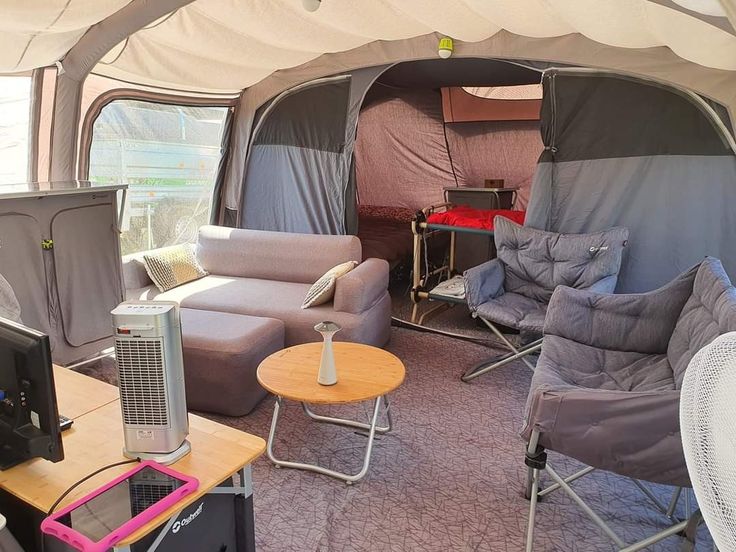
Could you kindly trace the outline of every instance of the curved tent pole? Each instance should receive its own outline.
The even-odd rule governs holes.
[[[87,75],[106,53],[131,35],[163,17],[192,2],[194,0],[132,0],[128,4],[107,18],[90,27],[82,37],[58,64],[59,68],[54,106],[54,127],[51,147],[50,180],[71,180],[75,178],[75,171],[82,86]]]
[[[736,0],[720,0],[720,3],[729,21],[734,29],[736,29]]]

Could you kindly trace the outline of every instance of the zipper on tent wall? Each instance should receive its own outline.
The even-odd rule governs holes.
[[[550,151],[552,158],[552,162],[554,162],[557,150],[556,143],[556,129],[557,109],[556,102],[557,104],[556,89],[556,77],[557,73],[553,71],[549,75],[550,89],[551,117],[550,125],[551,129],[551,137],[549,146],[545,146],[546,150]]]

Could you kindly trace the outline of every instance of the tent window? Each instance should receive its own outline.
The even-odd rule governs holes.
[[[221,147],[229,107],[201,107],[167,104],[122,99],[110,102],[101,111],[94,123],[90,150],[89,177],[92,181],[112,183],[127,183],[129,187],[121,243],[122,253],[127,254],[160,247],[193,241],[199,226],[209,223],[218,166],[222,154]]]
[[[21,76],[0,76],[0,184],[27,182],[28,178],[29,130],[31,94],[31,77]]]
[[[279,101],[254,139],[254,145],[278,145],[298,147],[338,153],[342,151],[345,144],[346,108],[350,92],[350,83],[348,79],[340,82],[318,85],[292,94]]]
[[[463,87],[464,91],[474,96],[487,99],[508,100],[540,100],[542,97],[542,88],[541,84],[529,84],[525,85],[504,86],[484,87]]]

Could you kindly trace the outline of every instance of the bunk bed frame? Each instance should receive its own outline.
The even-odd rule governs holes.
[[[465,298],[436,293],[437,286],[429,289],[430,280],[435,276],[439,277],[439,284],[460,274],[456,269],[456,234],[473,234],[493,237],[493,230],[443,224],[431,223],[427,221],[432,214],[450,210],[458,205],[449,201],[449,193],[459,188],[444,188],[444,203],[433,205],[416,212],[412,220],[411,227],[413,235],[413,256],[411,297],[413,304],[411,322],[420,325],[428,318],[459,304],[465,304]],[[449,252],[443,265],[429,270],[427,255],[427,240],[441,232],[448,232],[450,236]],[[503,188],[483,189],[465,188],[462,192],[484,192],[493,194],[495,201],[494,208],[499,209],[502,204],[501,193],[511,193],[511,209],[515,207],[518,194],[518,188]],[[439,303],[420,314],[419,305],[422,300],[435,301]],[[424,258],[425,264],[421,263]]]
[[[414,217],[411,224],[414,242],[413,247],[413,261],[411,297],[413,304],[411,322],[420,325],[428,318],[456,305],[465,303],[466,299],[432,292],[436,288],[429,289],[429,282],[432,277],[439,276],[440,283],[458,275],[455,265],[456,234],[461,233],[490,236],[494,235],[493,230],[430,223],[426,220],[431,214],[452,208],[453,204],[447,202],[427,207],[417,212]],[[426,257],[426,241],[440,232],[450,232],[449,254],[445,263],[441,266],[429,269]],[[438,304],[426,310],[420,316],[419,305],[424,299],[438,302]],[[425,260],[424,267],[422,261]]]

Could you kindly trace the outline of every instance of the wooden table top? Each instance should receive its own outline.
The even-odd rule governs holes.
[[[123,433],[119,400],[114,400],[76,417],[72,428],[62,433],[65,459],[57,464],[42,459],[34,459],[4,471],[0,471],[0,487],[41,511],[47,511],[63,492],[85,476],[106,465],[127,459],[122,455]],[[197,478],[199,482],[199,489],[124,540],[119,544],[132,544],[149,533],[178,511],[200,499],[208,491],[259,457],[265,450],[266,442],[261,438],[200,417],[189,414],[190,432],[188,437],[193,451],[171,466],[173,469]],[[90,391],[88,398],[118,393],[117,388],[80,374],[59,377],[56,382],[60,410],[70,417],[75,413],[67,402],[75,395],[84,396],[85,386]],[[98,488],[115,477],[132,469],[135,465],[129,464],[106,470],[83,484],[67,496],[58,507],[59,509]]]
[[[334,404],[349,403],[369,400],[386,394],[398,388],[404,380],[405,370],[403,363],[395,355],[378,348],[357,343],[337,342],[333,344],[338,383],[330,386],[321,385],[317,381],[323,344],[319,342],[299,345],[281,350],[267,357],[260,365],[257,372],[258,380],[263,387],[272,393],[291,400],[316,404]]]
[[[59,414],[63,415],[73,420],[96,409],[119,399],[119,391],[117,387],[62,367],[54,366],[54,376]]]

